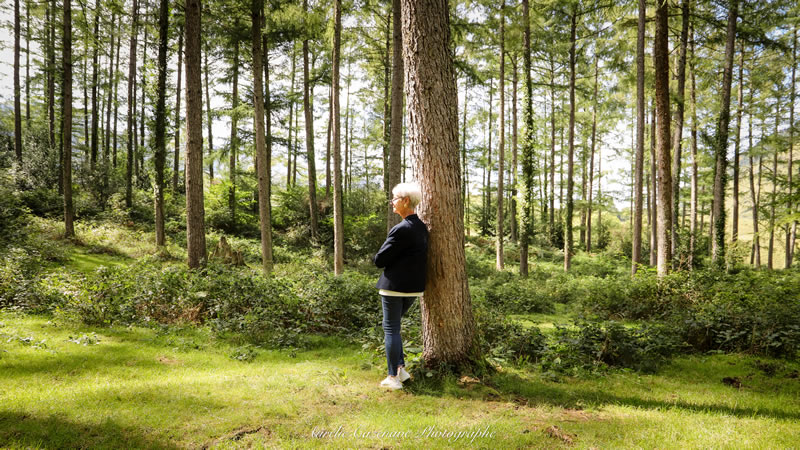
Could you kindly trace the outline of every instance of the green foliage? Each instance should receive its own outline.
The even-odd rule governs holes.
[[[29,210],[24,204],[14,185],[13,175],[6,170],[0,170],[0,249],[6,244],[13,242],[18,242],[22,237],[26,235],[29,218]]]
[[[548,371],[577,374],[581,371],[597,372],[610,367],[623,368],[652,372],[668,357],[676,353],[680,348],[680,339],[669,327],[659,326],[627,327],[620,322],[579,322],[573,327],[557,327],[553,339],[542,360],[542,369]]]
[[[553,299],[537,280],[520,278],[507,272],[501,272],[491,277],[485,292],[485,298],[488,307],[509,313],[551,313],[555,311]]]
[[[478,338],[482,352],[496,364],[504,365],[513,362],[536,362],[541,358],[547,348],[546,343],[546,338],[538,328],[534,327],[527,328],[497,312],[489,308],[475,307],[474,312],[478,333]]]
[[[310,315],[317,319],[310,323],[310,330],[315,331],[345,335],[360,335],[364,329],[380,322],[382,312],[381,305],[373,277],[354,272],[346,272],[339,277],[329,272],[323,273],[307,273],[298,279],[295,284],[298,295],[304,299]]]

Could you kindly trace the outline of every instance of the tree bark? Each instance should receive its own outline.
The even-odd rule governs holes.
[[[178,56],[176,95],[175,125],[174,144],[173,162],[172,185],[172,192],[177,194],[179,186],[180,162],[180,137],[181,123],[180,114],[181,96],[182,92],[181,87],[181,75],[183,51],[183,27],[179,26],[178,31],[179,35],[177,52]],[[208,110],[210,115],[210,103],[208,103]]]
[[[400,0],[392,0],[392,69],[391,92],[391,126],[389,144],[388,167],[388,182],[390,189],[399,183],[401,178],[402,138],[403,96],[403,76],[404,72],[402,50],[402,27],[401,4]],[[387,212],[387,231],[400,222],[400,217],[392,211],[390,203]]]
[[[654,42],[655,92],[657,125],[656,136],[656,149],[658,164],[658,212],[659,239],[657,261],[657,268],[659,276],[665,275],[671,270],[672,256],[671,238],[673,213],[671,164],[670,151],[670,120],[669,87],[668,11],[669,7],[668,2],[659,2],[656,12],[656,30]]]
[[[55,130],[55,76],[56,72],[55,53],[55,41],[56,13],[55,0],[51,0],[46,12],[48,25],[48,37],[46,49],[47,66],[47,87],[48,129],[48,143],[51,148],[56,147]],[[59,177],[59,194],[63,194],[63,169]]]
[[[698,172],[697,149],[697,118],[696,95],[696,87],[694,57],[694,31],[692,27],[691,56],[690,61],[691,83],[692,120],[691,133],[691,153],[692,157],[691,176],[691,201],[689,246],[688,265],[690,271],[694,266],[694,256],[696,244],[697,232],[698,196]]]
[[[597,102],[598,80],[599,75],[598,66],[599,57],[595,54],[595,74],[592,111],[592,121],[591,144],[589,172],[588,207],[586,227],[587,240],[586,241],[586,249],[587,253],[591,251],[592,235],[592,198],[594,170],[594,162],[596,142],[597,122]]]
[[[551,141],[550,164],[550,188],[549,235],[552,238],[554,232],[555,214],[554,202],[555,198],[555,158],[556,116],[555,93],[555,72],[554,61],[551,55],[550,62],[550,81],[551,113]],[[561,203],[560,208],[564,206]]]
[[[460,174],[458,161],[457,102],[453,65],[450,49],[450,34],[449,11],[446,0],[402,0],[403,49],[409,117],[409,134],[415,175],[422,185],[422,203],[418,208],[419,214],[430,230],[428,258],[428,279],[421,305],[423,343],[423,359],[427,367],[467,367],[476,354],[475,331],[465,266],[463,210],[460,193]]]
[[[510,238],[514,243],[518,243],[517,204],[517,183],[518,161],[518,125],[517,102],[517,86],[518,82],[517,59],[512,57],[512,120],[513,124],[512,129],[512,150],[513,154],[512,158],[511,177],[510,218],[510,223],[511,227],[510,234]]]
[[[201,57],[201,11],[200,0],[185,0],[185,47],[186,81],[186,130],[187,136],[185,161],[186,165],[185,181],[186,185],[187,242],[188,264],[189,268],[198,268],[206,262],[206,247],[204,215],[203,166],[202,108]]]
[[[760,169],[760,156],[759,159],[759,191],[757,192],[755,186],[753,151],[752,116],[752,112],[748,108],[748,141],[749,161],[750,165],[749,170],[749,179],[752,208],[753,230],[753,235],[751,265],[753,263],[752,259],[754,258],[756,268],[760,268],[761,262],[759,235],[759,223]],[[752,103],[753,89],[749,89],[749,103]]]
[[[94,24],[94,32],[92,42],[92,78],[91,101],[92,105],[91,128],[90,163],[90,169],[93,174],[95,171],[98,154],[99,112],[98,107],[98,52],[99,26],[99,17],[100,13],[99,9],[95,11]]]
[[[109,174],[108,165],[110,152],[111,134],[111,113],[112,109],[116,109],[114,106],[114,90],[116,74],[114,70],[115,49],[114,40],[114,33],[116,29],[116,10],[112,14],[111,25],[112,31],[109,38],[110,42],[110,56],[108,62],[108,73],[107,100],[104,147],[103,152],[103,163],[104,167],[103,174],[103,182],[104,186],[108,186],[109,182]]]
[[[72,194],[72,86],[73,78],[72,71],[73,67],[72,58],[72,15],[71,0],[64,0],[63,6],[62,75],[62,143],[64,156],[63,161],[63,189],[65,233],[64,237],[68,239],[75,237],[74,224],[74,214]]]
[[[113,96],[114,100],[114,121],[113,132],[112,155],[112,166],[115,170],[117,166],[118,122],[118,115],[119,111],[118,104],[118,98],[119,80],[118,76],[119,72],[121,48],[121,31],[117,35],[115,68],[114,73],[114,92]],[[122,18],[120,18],[120,25],[122,25]]]
[[[164,170],[166,155],[166,89],[167,67],[167,57],[169,14],[169,0],[160,0],[159,13],[159,41],[157,61],[157,85],[155,119],[155,153],[154,157],[155,171],[155,183],[154,190],[156,243],[159,247],[165,245],[164,215],[164,197],[163,193],[164,181]]]
[[[575,113],[576,51],[577,12],[572,11],[571,16],[569,61],[570,67],[570,81],[569,88],[570,110],[569,121],[568,144],[567,179],[566,208],[564,222],[564,270],[569,271],[571,265],[571,261],[573,245],[573,226],[572,222],[574,205],[573,198],[574,180],[573,182],[574,170],[574,150],[575,128]]]
[[[525,123],[525,137],[523,141],[522,158],[522,176],[521,203],[522,211],[520,237],[520,265],[519,270],[522,277],[528,277],[528,259],[529,241],[532,233],[531,218],[532,211],[530,202],[532,189],[533,167],[532,143],[533,125],[532,92],[531,67],[531,44],[529,1],[523,0],[523,24],[524,32],[523,63],[525,98],[523,108],[523,116]]]
[[[334,187],[333,191],[334,199],[334,270],[335,275],[341,275],[344,270],[344,242],[343,219],[343,203],[341,161],[341,145],[340,100],[339,96],[340,82],[341,36],[342,25],[341,18],[342,0],[334,0],[334,31],[332,55],[332,90],[331,101],[332,119],[333,157],[334,161],[333,176]],[[402,111],[400,115],[392,115],[396,120],[401,117]],[[396,66],[393,70],[397,70]],[[394,107],[394,100],[392,106]]]
[[[21,102],[20,73],[20,23],[20,7],[19,0],[14,0],[14,42],[13,67],[14,111],[14,148],[18,163],[22,165],[22,136],[21,113]]]
[[[770,200],[769,236],[768,253],[768,259],[767,261],[768,269],[773,269],[774,267],[773,263],[774,249],[775,225],[776,214],[775,214],[777,199],[777,186],[779,182],[778,177],[778,155],[779,149],[775,147],[773,155],[772,180],[772,194]],[[776,112],[774,132],[775,137],[779,137],[779,124],[781,120],[780,110],[781,104],[778,102],[775,107]]]
[[[651,109],[650,140],[650,174],[651,180],[650,191],[648,195],[650,202],[649,210],[650,214],[648,221],[651,229],[650,238],[650,266],[657,266],[657,254],[659,235],[658,233],[659,225],[657,218],[658,201],[657,168],[656,143],[656,113],[654,101],[653,100]]]
[[[238,114],[239,98],[238,89],[239,67],[239,58],[240,44],[237,37],[233,35],[233,47],[232,88],[231,134],[229,148],[229,178],[230,186],[228,192],[228,202],[231,219],[231,227],[236,230],[236,214],[237,210],[236,199],[236,177],[238,154]],[[238,28],[238,20],[233,27]]]
[[[727,23],[727,33],[724,64],[720,115],[717,127],[717,134],[714,145],[715,163],[713,203],[713,213],[714,217],[712,247],[712,260],[718,265],[723,265],[725,260],[725,222],[726,218],[724,200],[724,196],[727,179],[727,156],[728,130],[730,119],[730,94],[732,81],[733,61],[735,50],[735,45],[738,11],[738,0],[730,0]]]
[[[209,50],[208,45],[208,41],[206,41],[204,56],[205,93],[206,102],[207,108],[206,107],[208,131],[208,145],[209,167],[209,176],[212,183],[214,179],[214,159],[213,154],[214,150],[213,143],[213,135],[212,130],[213,126],[213,122],[209,91],[209,73],[208,56]],[[179,126],[180,122],[176,121],[176,127]]]
[[[138,0],[133,0],[133,16],[131,22],[131,28],[129,54],[128,89],[127,130],[127,156],[126,179],[126,208],[132,207],[132,186],[135,144],[135,125],[134,118],[135,110],[136,58],[138,27]]]
[[[678,214],[680,202],[680,188],[682,145],[682,134],[684,122],[685,100],[685,80],[688,39],[688,33],[690,17],[689,12],[689,0],[682,0],[681,7],[682,20],[681,24],[680,45],[677,68],[676,110],[674,116],[675,127],[673,131],[672,142],[673,155],[672,182],[672,202],[671,253],[673,257],[677,256],[677,251],[679,236],[677,231],[678,225]]]
[[[292,159],[294,151],[293,146],[293,137],[294,108],[295,100],[294,95],[296,72],[296,62],[295,47],[293,43],[292,47],[291,64],[291,75],[290,88],[288,96],[289,107],[288,126],[287,161],[287,179],[286,183],[287,189],[292,185],[292,180],[293,168]]]
[[[740,60],[738,78],[737,107],[736,118],[737,124],[734,145],[733,177],[732,210],[732,228],[731,241],[735,243],[738,239],[739,205],[740,148],[740,144],[743,102],[743,79],[744,57],[744,48],[742,43],[740,53]]]
[[[795,124],[794,120],[795,98],[796,93],[795,89],[797,62],[797,28],[793,29],[792,60],[791,94],[790,101],[789,153],[788,170],[789,199],[788,208],[790,214],[794,214],[794,207],[792,199],[794,194],[793,187],[793,159],[794,137],[794,130]],[[796,240],[798,220],[792,221],[791,232],[787,232],[786,253],[785,267],[790,268],[792,264]]]
[[[311,104],[309,61],[309,41],[306,37],[303,42],[303,77],[305,126],[307,157],[308,175],[309,204],[311,224],[311,238],[313,242],[317,243],[319,238],[318,213],[316,194],[317,185],[316,178],[313,126],[313,112]],[[303,9],[308,15],[308,0],[303,0]]]
[[[503,207],[504,194],[503,185],[505,170],[504,162],[505,156],[505,53],[505,0],[503,0],[500,9],[500,60],[499,83],[500,98],[499,113],[499,130],[498,155],[497,209],[496,238],[496,270],[500,271],[504,270],[504,250],[503,246],[504,234],[503,224],[504,220]]]
[[[262,74],[262,35],[261,31],[264,0],[252,0],[251,7],[252,24],[251,29],[254,113],[255,151],[256,167],[258,183],[259,214],[261,238],[262,262],[262,269],[265,274],[269,274],[272,270],[273,265],[272,254],[270,206],[270,173],[269,160],[266,149],[265,113]]]

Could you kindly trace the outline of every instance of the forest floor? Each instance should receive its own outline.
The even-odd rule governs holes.
[[[552,376],[530,365],[503,367],[484,378],[411,379],[401,391],[382,390],[378,384],[385,376],[385,360],[375,352],[339,338],[312,336],[304,349],[265,350],[213,332],[205,326],[133,326],[91,327],[49,316],[0,310],[0,447],[21,448],[424,448],[789,448],[800,442],[800,362],[735,354],[690,355],[675,358],[650,375],[624,369],[577,376]],[[80,244],[56,243],[67,256],[66,268],[88,273],[103,265],[128,264],[154,250],[139,230],[87,227],[80,232]],[[570,309],[558,303],[555,313],[511,316],[525,326],[540,328],[546,333],[571,322]],[[39,222],[41,237],[59,234],[49,223]],[[55,265],[47,270],[64,270],[64,265]]]
[[[385,372],[382,358],[337,338],[316,338],[308,349],[292,351],[239,347],[199,327],[88,327],[7,311],[0,315],[0,446],[14,448],[269,447],[292,448],[342,447],[353,448],[526,448],[530,447],[759,448],[786,448],[796,446],[800,435],[800,364],[741,355],[686,356],[675,359],[653,375],[619,370],[605,375],[549,379],[539,371],[507,367],[484,379],[410,380],[403,391],[385,391],[378,386]]]

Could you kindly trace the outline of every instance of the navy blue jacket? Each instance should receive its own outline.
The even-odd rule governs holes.
[[[391,229],[385,241],[373,259],[376,266],[385,269],[377,283],[377,288],[394,291],[412,293],[424,291],[426,280],[426,271],[428,243],[428,229],[416,214],[411,214]]]

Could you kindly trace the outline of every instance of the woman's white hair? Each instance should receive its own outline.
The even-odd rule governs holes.
[[[421,202],[421,188],[419,184],[414,182],[399,183],[392,189],[392,193],[395,197],[402,198],[409,198],[409,208],[413,209]]]

